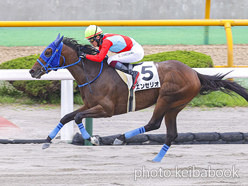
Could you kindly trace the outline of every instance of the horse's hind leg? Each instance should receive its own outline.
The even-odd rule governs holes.
[[[125,139],[128,139],[134,136],[142,133],[147,132],[158,129],[160,128],[162,120],[165,114],[170,108],[170,104],[163,99],[159,98],[161,99],[158,99],[156,106],[154,110],[153,115],[151,119],[148,124],[144,126],[139,128],[125,133],[126,134],[121,135],[117,138],[115,140],[113,144],[115,145],[119,145],[123,144]]]
[[[165,122],[167,133],[165,143],[158,154],[153,160],[153,161],[158,162],[160,162],[164,156],[171,145],[172,142],[176,139],[178,135],[177,130],[176,118],[178,114],[187,104],[186,104],[170,109],[165,115]]]

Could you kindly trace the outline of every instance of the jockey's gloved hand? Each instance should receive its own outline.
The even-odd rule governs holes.
[[[83,51],[78,51],[78,56],[82,58],[83,60],[86,56],[86,52],[85,54]]]

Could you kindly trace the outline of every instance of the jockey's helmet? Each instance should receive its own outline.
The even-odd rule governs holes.
[[[96,37],[97,35],[101,35],[103,33],[100,27],[99,27],[95,25],[91,25],[87,27],[85,31],[85,38],[89,40],[90,39]]]

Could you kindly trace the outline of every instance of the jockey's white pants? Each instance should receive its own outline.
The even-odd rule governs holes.
[[[122,52],[112,56],[108,58],[107,63],[109,64],[113,61],[118,61],[122,63],[130,63],[137,62],[143,59],[144,55],[144,50],[142,46],[138,43],[135,43],[135,44],[130,51]]]

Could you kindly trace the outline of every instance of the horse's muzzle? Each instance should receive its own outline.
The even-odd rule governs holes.
[[[42,74],[44,73],[40,70],[38,71],[40,72],[35,71],[34,69],[30,69],[29,73],[31,74],[32,78],[40,79]]]

